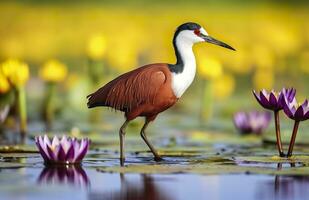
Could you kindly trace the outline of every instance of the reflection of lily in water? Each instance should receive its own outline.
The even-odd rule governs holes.
[[[38,183],[41,184],[68,184],[73,185],[79,187],[86,187],[90,186],[90,182],[88,177],[86,173],[81,166],[65,165],[66,166],[61,166],[45,167],[42,171],[38,179]]]

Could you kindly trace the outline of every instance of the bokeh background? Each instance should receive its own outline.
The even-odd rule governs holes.
[[[56,86],[52,109],[54,113],[52,120],[59,121],[69,127],[79,126],[80,123],[95,119],[96,123],[103,123],[103,117],[122,119],[122,115],[112,113],[106,109],[88,111],[86,104],[86,95],[120,74],[146,64],[156,62],[175,63],[175,57],[171,41],[176,27],[184,22],[192,21],[202,24],[209,34],[233,46],[238,51],[234,52],[208,44],[198,44],[194,48],[198,65],[198,76],[177,105],[166,113],[189,116],[192,121],[198,121],[207,127],[207,122],[217,118],[230,120],[233,113],[239,110],[247,110],[259,107],[252,94],[252,89],[279,89],[290,86],[297,88],[299,100],[309,96],[308,80],[309,70],[309,11],[309,4],[304,1],[227,1],[204,1],[200,0],[184,1],[149,1],[143,0],[121,1],[17,1],[0,1],[0,58],[1,64],[8,59],[18,59],[28,64],[30,71],[30,78],[26,85],[26,90],[28,113],[28,122],[32,124],[43,121],[42,113],[46,104],[50,79]]]

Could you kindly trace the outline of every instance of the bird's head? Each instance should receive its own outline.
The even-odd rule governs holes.
[[[214,38],[208,35],[208,34],[204,28],[198,24],[197,23],[189,22],[187,23],[185,23],[179,26],[176,31],[174,37],[174,42],[180,42],[189,44],[193,45],[193,44],[202,42],[206,42],[221,46],[228,49],[235,50],[234,48],[229,45]]]

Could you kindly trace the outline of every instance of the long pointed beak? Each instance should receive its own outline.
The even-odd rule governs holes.
[[[202,34],[201,36],[206,42],[221,46],[228,49],[235,51],[236,51],[234,48],[229,45],[214,38],[210,36],[206,35],[204,35]]]

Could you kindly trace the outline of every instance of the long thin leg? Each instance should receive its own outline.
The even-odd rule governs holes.
[[[282,143],[281,141],[280,126],[279,115],[279,111],[274,111],[275,121],[276,137],[277,142],[277,146],[279,153],[280,157],[284,157],[285,155],[283,151]]]
[[[157,152],[151,143],[149,142],[145,133],[145,129],[146,129],[150,121],[151,120],[146,119],[145,122],[144,126],[142,127],[141,132],[140,131],[141,136],[151,151],[153,153],[155,161],[161,161],[162,159]]]
[[[120,165],[123,166],[124,166],[125,159],[124,150],[124,141],[126,130],[127,125],[129,122],[127,119],[121,127],[119,131],[120,143]]]

